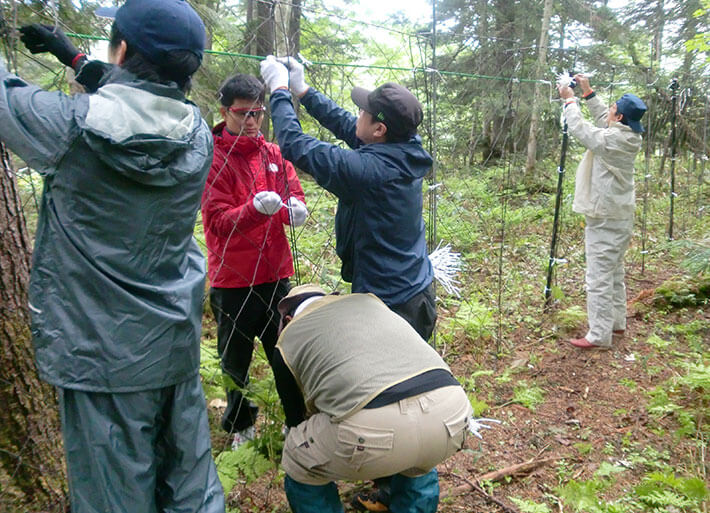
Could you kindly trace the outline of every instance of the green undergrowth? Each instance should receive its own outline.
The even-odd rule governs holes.
[[[565,179],[559,233],[560,237],[549,311],[543,309],[554,199],[554,190],[556,175],[553,161],[539,167],[540,177],[524,180],[519,170],[498,166],[455,169],[440,168],[437,202],[437,236],[461,255],[465,267],[459,275],[461,293],[458,298],[437,287],[439,314],[435,346],[451,366],[466,391],[477,416],[494,416],[513,423],[518,411],[533,418],[544,413],[552,394],[549,382],[537,377],[548,356],[560,353],[560,340],[586,329],[584,285],[584,218],[570,211],[574,179]],[[677,218],[678,238],[688,236],[688,245],[664,243],[667,223],[666,190],[655,180],[651,181],[646,224],[647,253],[641,254],[641,211],[627,256],[627,271],[636,295],[640,289],[654,290],[650,298],[629,306],[634,328],[628,344],[631,355],[619,355],[612,365],[618,371],[625,356],[635,359],[634,372],[614,377],[614,383],[636,401],[649,421],[642,428],[654,444],[641,443],[627,432],[611,435],[600,452],[588,430],[582,429],[568,450],[594,467],[581,478],[580,466],[569,458],[561,461],[541,495],[534,486],[507,494],[505,484],[496,483],[495,495],[522,512],[576,511],[589,513],[642,512],[708,513],[704,443],[710,438],[710,399],[708,390],[710,323],[708,317],[707,274],[695,252],[703,250],[703,234],[710,233],[710,216]],[[257,481],[279,482],[283,475],[277,471],[283,444],[283,415],[267,361],[259,344],[250,371],[251,380],[244,394],[261,407],[255,440],[232,452],[228,442],[214,448],[219,474],[227,494],[233,486],[248,486]],[[316,282],[327,288],[348,292],[349,285],[341,281],[334,234],[335,198],[304,176],[302,180],[311,217],[295,236],[300,282]],[[224,388],[234,385],[222,377],[213,338],[203,340],[201,373],[208,402],[224,398]],[[459,511],[463,502],[453,498],[441,505],[441,512]],[[213,439],[223,440],[216,413],[211,416]],[[633,408],[619,406],[613,416],[621,420]],[[424,218],[428,220],[429,203],[425,195]],[[678,207],[678,216],[689,210]]]

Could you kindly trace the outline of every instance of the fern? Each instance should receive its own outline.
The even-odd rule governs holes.
[[[689,240],[675,241],[674,246],[687,250],[686,258],[681,264],[692,273],[701,274],[710,271],[710,239],[706,239],[701,241],[691,241]]]
[[[514,497],[510,497],[510,500],[515,503],[518,507],[521,513],[550,513],[550,509],[547,505],[543,504],[539,504],[533,501],[526,499],[519,499]]]
[[[601,463],[598,469],[595,473],[595,476],[600,477],[609,477],[614,474],[624,472],[626,469],[623,467],[615,465],[605,461]]]
[[[643,482],[634,489],[637,496],[643,503],[656,508],[672,506],[676,508],[691,508],[699,505],[708,495],[707,485],[700,479],[694,477],[690,478],[678,477],[671,472],[653,472],[644,477]]]
[[[208,401],[212,399],[224,397],[224,387],[219,355],[216,348],[216,341],[203,341],[201,345],[200,364],[200,372],[205,396]]]
[[[534,385],[528,385],[525,381],[521,381],[515,388],[514,390],[512,402],[521,404],[534,412],[536,406],[544,402],[544,392],[542,388]]]
[[[462,329],[469,338],[482,340],[489,339],[493,336],[494,321],[492,312],[484,304],[480,302],[475,297],[471,297],[466,301],[461,303],[459,308],[455,315],[449,322],[449,326],[452,331],[458,331]]]
[[[231,490],[241,476],[247,484],[253,481],[266,472],[275,466],[267,459],[253,446],[253,442],[248,442],[234,451],[225,451],[219,454],[215,459],[218,475],[226,495]]]
[[[706,393],[710,392],[710,365],[706,365],[702,363],[697,364],[692,364],[688,365],[688,375],[678,379],[678,383],[685,385],[691,388],[700,388]]]
[[[579,512],[592,513],[601,513],[605,511],[598,498],[601,492],[607,485],[603,482],[599,480],[581,481],[571,480],[563,486],[558,488],[557,494],[565,503]]]
[[[667,490],[661,491],[655,490],[640,498],[642,502],[654,507],[665,507],[672,506],[676,508],[685,508],[693,505],[694,502],[674,492]]]

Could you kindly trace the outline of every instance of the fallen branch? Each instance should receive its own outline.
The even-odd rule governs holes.
[[[465,482],[467,484],[463,485],[468,490],[472,490],[477,492],[485,498],[489,502],[494,504],[498,506],[506,513],[520,513],[518,510],[507,505],[494,497],[488,493],[479,485],[461,476],[454,474],[449,474]],[[451,496],[450,494],[442,494],[439,499]]]
[[[475,483],[486,481],[497,482],[507,477],[527,474],[542,466],[558,460],[559,456],[537,460],[531,460],[527,462],[516,464],[478,476],[473,482],[457,476],[467,482],[465,484],[449,490],[441,495],[441,498],[451,497],[463,494],[474,490],[479,491],[475,486],[481,487]]]

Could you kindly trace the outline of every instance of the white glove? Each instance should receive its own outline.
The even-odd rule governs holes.
[[[277,61],[273,55],[269,55],[260,65],[261,74],[268,88],[270,93],[279,88],[283,88],[288,89],[289,79],[289,74],[287,69],[284,65]]]
[[[287,203],[287,207],[289,208],[289,217],[291,226],[298,227],[304,224],[308,215],[308,211],[305,204],[296,197],[290,197]]]
[[[304,67],[295,57],[281,57],[276,59],[279,62],[285,65],[289,71],[289,87],[292,93],[299,97],[303,96],[308,91],[309,87],[304,78]]]
[[[278,193],[271,191],[263,191],[256,194],[253,199],[253,204],[257,211],[266,215],[271,216],[278,212],[282,206],[281,198]]]

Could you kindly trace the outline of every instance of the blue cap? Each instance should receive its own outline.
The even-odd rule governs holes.
[[[198,14],[185,0],[127,0],[120,8],[103,7],[96,10],[94,14],[104,17],[115,18],[116,26],[127,42],[154,63],[161,63],[165,52],[176,50],[184,50],[191,51],[202,60],[206,39],[205,26]]]
[[[622,122],[630,127],[634,132],[643,133],[644,131],[643,127],[640,122],[640,120],[648,108],[643,101],[635,95],[627,93],[622,96],[616,103],[617,109],[617,114],[623,114],[624,117]]]

